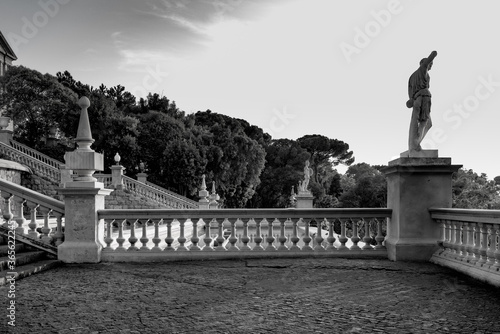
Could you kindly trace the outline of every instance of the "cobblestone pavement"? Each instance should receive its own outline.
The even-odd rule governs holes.
[[[383,260],[337,259],[288,259],[233,261],[202,261],[146,264],[105,263],[90,265],[68,265],[32,276],[16,282],[16,327],[6,326],[6,316],[2,314],[2,324],[8,333],[38,334],[51,333],[69,334],[116,333],[310,333],[500,333],[500,290],[433,264],[400,263]],[[0,288],[2,310],[6,315],[7,285]]]

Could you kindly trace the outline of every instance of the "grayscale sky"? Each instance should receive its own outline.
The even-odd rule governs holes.
[[[75,79],[96,87],[103,83],[109,87],[120,84],[139,98],[149,92],[156,92],[176,101],[178,107],[188,113],[209,109],[216,112],[244,119],[266,130],[275,138],[295,139],[307,134],[320,134],[348,142],[358,163],[385,164],[407,149],[408,132],[411,110],[406,108],[408,78],[417,68],[420,60],[436,50],[438,54],[431,72],[432,112],[433,126],[423,144],[423,148],[438,148],[440,157],[453,157],[453,163],[487,174],[490,179],[500,174],[500,154],[497,146],[500,141],[500,51],[500,2],[492,0],[399,0],[147,0],[143,1],[121,0],[42,0],[38,1],[2,0],[0,4],[0,29],[16,52],[19,64],[53,75],[67,69]]]

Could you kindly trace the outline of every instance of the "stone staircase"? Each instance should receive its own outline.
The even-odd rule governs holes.
[[[61,179],[72,178],[69,174],[61,178],[61,172],[67,173],[72,172],[65,169],[64,163],[53,159],[38,151],[11,139],[7,144],[0,141],[0,153],[9,159],[28,167],[36,174],[45,178],[57,186],[65,181]],[[186,197],[158,186],[149,182],[140,182],[124,175],[121,176],[122,189],[126,190],[134,195],[139,196],[150,202],[154,203],[160,208],[191,209],[198,209],[198,203]],[[112,187],[112,178],[111,174],[95,174],[94,176],[108,188]]]
[[[30,246],[16,239],[14,244],[12,241],[14,239],[8,237],[5,232],[6,228],[2,227],[0,234],[0,286],[12,284],[12,280],[18,280],[27,277],[36,273],[51,269],[62,265],[62,261],[57,260],[57,255],[51,254],[50,252],[38,249],[32,246]]]

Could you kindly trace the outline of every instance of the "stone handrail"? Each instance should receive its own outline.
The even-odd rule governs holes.
[[[161,259],[250,257],[273,256],[298,256],[314,254],[330,255],[335,254],[378,255],[387,256],[384,242],[383,229],[387,218],[391,216],[392,209],[238,209],[202,210],[98,210],[98,218],[106,224],[105,241],[107,245],[102,254],[104,261],[140,261],[146,257]],[[199,245],[201,239],[197,233],[204,230],[203,245]],[[341,234],[335,237],[334,227],[337,223]],[[136,228],[139,228],[140,239],[135,235]],[[154,236],[148,235],[148,230],[154,230]],[[178,232],[178,236],[174,238],[173,228]],[[139,240],[143,247],[135,246]],[[131,226],[130,230],[126,230],[127,223]],[[186,228],[191,232],[186,235]],[[362,248],[357,244],[362,241]],[[327,231],[323,230],[321,226],[326,227]]]
[[[17,150],[38,160],[57,169],[61,168],[61,167],[65,165],[63,163],[44,154],[36,150],[18,142],[11,140],[10,142],[12,147]]]
[[[4,203],[2,214],[6,222],[4,226],[11,224],[15,221],[17,235],[24,235],[34,239],[41,239],[42,243],[53,244],[57,246],[62,243],[64,238],[63,229],[63,219],[65,212],[65,204],[63,202],[8,181],[0,179],[0,190]],[[37,230],[38,226],[37,217],[38,212],[42,215],[44,224],[41,230],[41,235]],[[24,209],[28,207],[31,218],[29,224],[26,226],[27,221],[24,216]],[[50,225],[49,220],[52,217],[56,218],[56,228],[54,232]]]
[[[442,232],[442,237],[440,241],[442,249],[434,254],[431,261],[463,272],[479,279],[485,280],[495,285],[500,286],[500,210],[481,210],[430,208],[429,210],[432,218],[437,222],[441,224]]]
[[[9,158],[14,161],[22,164],[36,171],[40,175],[45,177],[54,182],[59,183],[61,179],[61,174],[59,168],[62,164],[58,162],[59,165],[56,167],[52,164],[48,164],[44,161],[40,160],[35,157],[23,152],[18,150],[15,148],[0,142],[0,152]]]
[[[186,198],[182,198],[178,195],[174,193],[170,192],[166,192],[162,190],[158,186],[154,187],[148,184],[143,183],[133,179],[124,175],[122,179],[124,188],[129,190],[135,193],[155,201],[173,208],[180,209],[193,209],[198,208],[198,203],[194,201],[190,200]]]
[[[197,202],[186,197],[180,195],[174,192],[159,186],[150,182],[146,181],[145,184],[167,194],[168,194],[177,199],[184,202],[190,203],[193,208],[198,208],[198,202]]]

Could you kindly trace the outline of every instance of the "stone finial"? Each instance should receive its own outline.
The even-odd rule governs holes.
[[[209,201],[208,199],[209,193],[206,189],[208,188],[206,186],[205,175],[202,175],[202,180],[199,192],[198,191],[199,198],[200,196],[199,203],[199,208],[202,209],[208,209],[209,207]]]
[[[204,173],[202,176],[202,179],[201,190],[205,190],[206,192],[206,179],[205,181],[206,177]]]
[[[212,184],[212,191],[209,197],[210,199],[209,207],[212,208],[218,208],[219,204],[217,201],[221,198],[220,197],[216,192],[215,181]]]
[[[93,184],[98,181],[91,175],[97,170],[102,171],[104,164],[104,158],[102,154],[97,153],[89,147],[94,141],[91,134],[90,126],[87,109],[90,105],[90,101],[87,97],[83,97],[78,101],[78,105],[81,107],[81,111],[76,140],[78,147],[75,151],[66,153],[65,156],[66,168],[73,170],[76,174],[74,181],[67,184],[67,187],[73,187],[82,186],[81,182],[89,182]],[[100,187],[103,184],[96,185]]]
[[[118,152],[117,152],[114,157],[114,162],[115,160],[116,165],[119,165],[121,158],[121,157]]]
[[[90,101],[87,97],[83,96],[78,102],[79,107],[80,106],[81,110],[78,128],[76,140],[78,146],[77,150],[84,151],[94,151],[90,147],[94,140],[91,133],[90,124],[87,110],[90,105]]]

